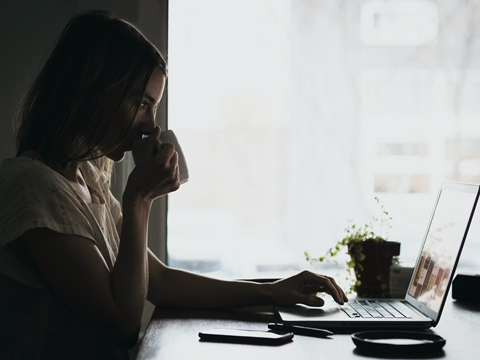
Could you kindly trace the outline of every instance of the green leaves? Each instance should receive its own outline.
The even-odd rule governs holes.
[[[367,241],[372,242],[384,242],[388,237],[388,230],[392,227],[391,222],[392,218],[386,210],[378,197],[374,197],[375,202],[380,206],[380,217],[373,216],[371,221],[361,226],[359,226],[350,219],[345,229],[345,236],[331,247],[327,251],[325,255],[317,258],[312,258],[306,250],[304,253],[307,262],[313,263],[315,262],[338,263],[335,259],[341,252],[346,250],[350,256],[350,260],[346,262],[348,276],[346,280],[350,281],[351,285],[346,293],[350,294],[356,291],[356,286],[362,285],[358,275],[355,277],[352,273],[352,269],[356,274],[363,269],[362,262],[366,259],[363,249],[362,243]]]
[[[311,259],[309,254],[306,250],[304,253],[304,257],[305,256],[307,262],[309,262],[313,259]]]

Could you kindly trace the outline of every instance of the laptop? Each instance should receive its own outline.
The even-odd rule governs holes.
[[[370,329],[393,329],[410,328],[425,329],[436,326],[439,321],[455,271],[474,213],[479,195],[479,185],[451,182],[444,182],[441,186],[427,227],[408,289],[404,299],[368,299],[358,298],[350,301],[342,306],[337,304],[329,296],[323,308],[311,307],[299,304],[290,307],[282,306],[276,306],[276,313],[280,321],[285,324],[324,328],[333,330],[353,328]]]

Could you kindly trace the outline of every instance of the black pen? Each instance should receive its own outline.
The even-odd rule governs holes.
[[[306,327],[294,325],[287,325],[279,323],[271,323],[267,325],[269,329],[285,333],[290,332],[299,335],[309,336],[316,337],[321,337],[323,338],[328,336],[333,335],[333,333],[325,329]]]

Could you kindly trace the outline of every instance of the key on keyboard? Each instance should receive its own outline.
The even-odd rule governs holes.
[[[390,304],[386,302],[382,302],[363,300],[356,300],[339,307],[350,317],[373,318],[403,318],[405,317],[401,312],[396,309]]]

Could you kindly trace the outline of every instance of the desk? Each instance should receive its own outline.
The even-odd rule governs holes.
[[[156,308],[146,332],[138,353],[137,360],[151,360],[155,359],[168,360],[180,359],[205,360],[227,359],[232,360],[263,360],[342,359],[373,359],[377,358],[359,353],[348,334],[336,334],[329,339],[315,338],[296,335],[293,342],[278,346],[266,346],[199,342],[198,332],[212,328],[267,329],[267,324],[276,320],[270,307],[224,311],[187,310],[163,308]],[[433,356],[426,354],[418,358],[457,360],[480,359],[480,305],[463,303],[448,299],[439,325],[433,329],[435,333],[445,338],[447,342],[442,352]],[[393,360],[405,358],[392,355]]]

